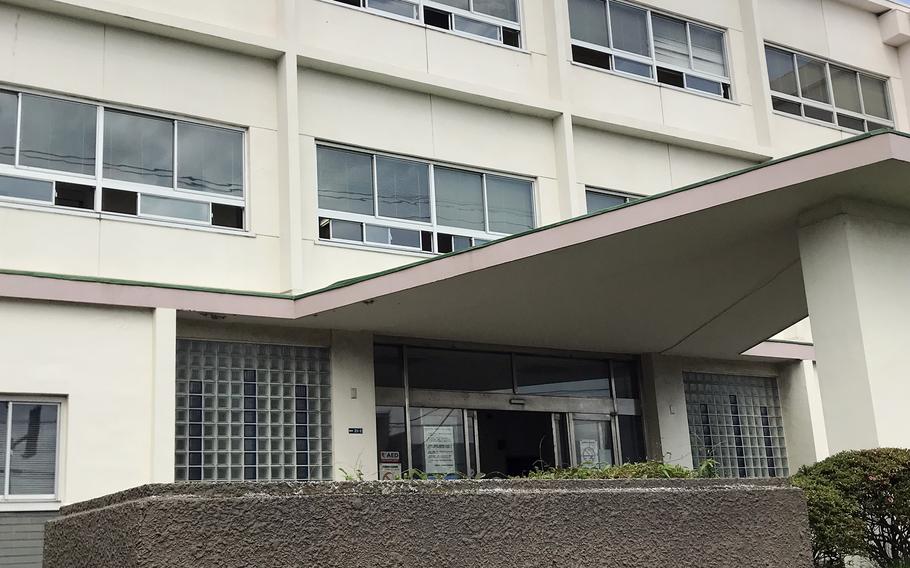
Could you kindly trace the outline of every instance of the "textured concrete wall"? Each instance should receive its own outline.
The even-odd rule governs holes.
[[[811,568],[805,501],[800,491],[775,482],[738,483],[712,480],[596,481],[543,482],[517,481],[202,484],[152,485],[64,508],[61,517],[48,523],[45,542],[45,568],[222,567],[393,567],[480,566],[486,568],[547,566],[594,567],[652,567],[679,566]]]

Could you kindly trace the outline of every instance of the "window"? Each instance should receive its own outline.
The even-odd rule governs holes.
[[[716,461],[718,474],[722,477],[739,478],[766,477],[788,477],[788,465],[780,403],[776,380],[772,378],[737,376],[686,372],[684,378],[687,412],[694,468],[709,458]]]
[[[207,125],[35,94],[0,91],[0,197],[24,202],[206,226],[243,229],[245,205],[244,160],[244,133],[237,129]]]
[[[715,28],[691,22],[626,3],[613,0],[568,0],[573,61],[586,65],[727,99],[731,98],[731,85],[726,60],[724,31]]]
[[[334,0],[340,3],[397,18],[411,20],[431,27],[453,31],[458,34],[514,47],[521,47],[521,38],[519,10],[519,0]]]
[[[57,457],[59,404],[0,400],[0,485],[0,502],[19,500],[51,500],[57,497]]]
[[[432,253],[445,253],[471,248],[499,237],[531,229],[535,226],[534,219],[532,183],[526,179],[446,166],[428,162],[319,144],[317,148],[317,173],[319,212],[319,234],[321,239]]]
[[[175,477],[177,481],[300,480],[332,480],[330,377],[328,348],[233,343],[179,339],[177,346],[177,376]]]
[[[587,212],[591,213],[608,209],[621,205],[633,200],[635,198],[629,195],[591,188],[586,188],[585,195],[586,198]]]
[[[886,80],[813,57],[772,46],[766,45],[765,50],[770,88],[772,92],[772,108],[778,112],[835,125],[850,130],[861,132],[894,126],[887,95]]]

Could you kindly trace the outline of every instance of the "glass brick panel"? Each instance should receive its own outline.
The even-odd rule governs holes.
[[[177,346],[177,431],[175,473],[177,481],[227,481],[250,480],[271,481],[286,480],[331,479],[331,455],[317,451],[322,447],[331,448],[329,352],[328,348],[250,344],[180,339]]]
[[[772,378],[696,373],[684,373],[687,413],[694,468],[709,458],[717,461],[717,472],[722,478],[787,477],[789,473],[780,402],[776,379]]]

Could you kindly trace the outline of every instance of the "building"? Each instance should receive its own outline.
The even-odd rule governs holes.
[[[910,388],[898,370],[907,336],[905,190],[910,139],[882,128],[910,130],[903,76],[910,67],[910,11],[889,0],[297,0],[106,0],[35,0],[0,3],[0,436],[0,562],[35,559],[40,522],[63,505],[153,481],[377,478],[415,469],[434,474],[517,474],[539,464],[613,463],[650,457],[693,467],[712,457],[726,477],[784,476],[839,449],[910,443],[902,413]]]

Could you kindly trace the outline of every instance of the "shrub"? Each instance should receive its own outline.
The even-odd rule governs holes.
[[[875,561],[881,568],[896,568],[910,564],[910,450],[885,448],[868,450],[843,452],[811,466],[804,467],[792,478],[793,484],[803,489],[807,498],[814,556],[817,566],[843,567],[847,557],[856,556]]]
[[[560,468],[548,468],[535,470],[529,473],[528,477],[532,479],[655,479],[678,478],[682,479],[706,476],[706,470],[693,471],[680,466],[653,461],[638,463],[629,463],[617,466]]]

